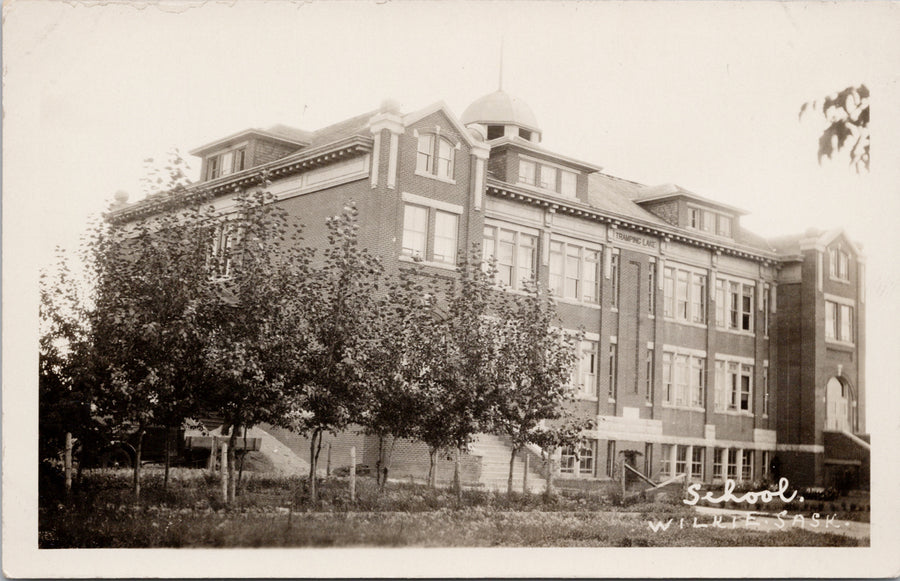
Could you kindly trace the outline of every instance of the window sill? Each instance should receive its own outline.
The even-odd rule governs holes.
[[[614,398],[608,398],[608,403],[616,403],[616,399]]]
[[[596,303],[582,301],[577,299],[566,297],[554,296],[553,298],[559,303],[588,307],[594,309],[601,309],[601,305]]]
[[[833,282],[849,285],[851,281],[849,279],[845,279],[839,278],[829,275],[829,280]]]
[[[735,416],[739,416],[753,418],[754,416],[753,412],[741,411],[719,410],[715,410],[715,413],[725,415]]]
[[[855,344],[851,342],[847,342],[834,339],[827,339],[826,337],[825,342],[827,347],[836,348],[842,350],[851,351],[855,349]]]
[[[756,333],[753,331],[740,330],[723,327],[716,326],[716,331],[728,333],[735,335],[751,337],[755,337]]]
[[[676,405],[664,403],[661,406],[665,409],[669,409],[683,411],[704,412],[705,408],[703,407]]]
[[[696,328],[707,329],[708,327],[707,323],[699,323],[690,321],[680,320],[673,318],[669,317],[665,317],[665,321],[670,323],[682,325]]]
[[[399,261],[409,263],[448,270],[456,271],[456,266],[450,263],[426,261],[426,260],[415,259],[407,255],[399,255]]]
[[[454,185],[456,184],[456,180],[448,178],[434,174],[423,172],[417,169],[415,172],[416,176],[427,178],[446,183]]]
[[[597,396],[584,395],[578,394],[574,397],[578,401],[595,402],[599,401]]]
[[[618,313],[619,311],[618,307],[614,306],[610,307],[610,312],[614,313]]]

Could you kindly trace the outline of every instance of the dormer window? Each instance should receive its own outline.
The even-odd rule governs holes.
[[[434,176],[446,180],[452,181],[454,177],[454,158],[456,146],[448,139],[432,133],[423,133],[418,135],[417,158],[416,173],[427,177]]]
[[[245,169],[246,159],[246,147],[244,146],[207,157],[207,168],[206,179],[210,180],[229,175],[241,171]]]
[[[571,197],[576,197],[577,174],[558,166],[540,162],[531,159],[521,158],[519,164],[518,182],[530,186]]]
[[[688,206],[687,227],[691,229],[729,238],[733,236],[733,216],[725,214],[704,208],[693,206]]]

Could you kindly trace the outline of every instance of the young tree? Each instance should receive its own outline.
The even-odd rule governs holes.
[[[496,399],[493,425],[494,433],[509,437],[511,444],[511,451],[507,492],[512,494],[515,458],[524,447],[545,440],[545,423],[565,419],[567,414],[566,405],[574,399],[574,388],[572,384],[573,369],[577,359],[577,347],[579,339],[568,334],[560,328],[553,301],[536,283],[526,284],[526,294],[511,296],[498,309],[502,323],[501,344],[500,394]]]
[[[490,430],[492,414],[499,391],[498,381],[500,323],[493,315],[496,294],[490,273],[483,269],[478,251],[474,251],[460,260],[456,277],[449,281],[445,292],[446,314],[442,320],[436,320],[427,332],[426,356],[423,360],[423,400],[425,404],[417,436],[430,447],[431,457],[430,484],[434,484],[437,454],[441,451],[454,451],[455,464],[453,481],[457,496],[461,496],[460,457],[477,433]]]
[[[99,417],[105,417],[125,435],[134,434],[136,441],[133,482],[135,497],[140,497],[141,457],[145,430],[152,425],[178,425],[196,408],[195,394],[201,385],[198,370],[203,368],[203,345],[208,334],[207,305],[214,301],[208,278],[208,237],[204,234],[210,210],[203,207],[200,200],[185,206],[173,195],[159,201],[178,206],[178,210],[163,211],[142,220],[125,223],[114,221],[100,225],[89,239],[87,249],[92,269],[93,304],[88,316],[90,335],[84,344],[91,374],[90,380],[96,383],[95,411]]]
[[[817,111],[823,115],[828,124],[819,139],[818,160],[820,165],[824,157],[831,159],[835,153],[848,150],[849,164],[858,173],[869,170],[870,157],[869,153],[870,137],[868,124],[870,115],[869,104],[869,91],[865,84],[850,86],[837,93],[825,97],[821,102],[813,101],[802,104],[799,115],[801,119],[807,111]]]
[[[328,244],[321,263],[310,272],[304,297],[296,301],[298,319],[303,321],[306,339],[296,345],[293,355],[295,366],[290,382],[288,396],[292,410],[287,422],[287,428],[310,437],[310,498],[314,503],[317,499],[316,475],[323,433],[335,433],[361,421],[366,402],[367,378],[366,361],[370,360],[373,346],[378,344],[377,331],[381,326],[378,317],[382,311],[378,305],[383,269],[380,261],[359,245],[357,211],[351,202],[340,214],[328,220]]]
[[[224,420],[223,435],[228,435],[228,502],[233,501],[236,493],[235,468],[235,449],[240,433],[260,423],[281,424],[288,411],[285,386],[307,344],[305,301],[310,299],[310,251],[300,245],[300,226],[289,218],[286,212],[274,202],[274,197],[264,189],[264,180],[260,188],[240,194],[235,199],[235,210],[231,215],[218,217],[207,229],[214,250],[211,262],[213,281],[208,283],[217,296],[210,305],[210,331],[205,340],[203,356],[207,377],[200,399],[203,407],[221,412]]]
[[[422,397],[423,371],[420,364],[427,358],[427,331],[433,322],[431,311],[434,293],[430,280],[420,272],[402,271],[396,278],[388,282],[388,290],[384,299],[375,304],[382,312],[376,319],[381,325],[375,336],[375,341],[366,365],[369,379],[368,397],[361,421],[367,432],[378,437],[379,451],[376,467],[376,480],[383,489],[389,471],[394,444],[397,438],[415,438],[423,405]]]

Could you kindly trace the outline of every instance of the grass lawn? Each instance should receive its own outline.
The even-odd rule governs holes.
[[[167,492],[162,490],[160,474],[150,471],[145,480],[145,495],[137,505],[131,500],[127,472],[88,474],[81,488],[68,503],[53,501],[43,493],[39,519],[40,548],[237,547],[329,547],[334,546],[491,547],[753,546],[859,546],[857,539],[790,528],[776,532],[762,532],[740,528],[692,528],[695,515],[700,524],[712,522],[712,516],[699,516],[687,505],[653,503],[613,506],[597,493],[562,493],[553,497],[497,494],[483,491],[466,491],[461,504],[447,490],[431,490],[419,485],[390,483],[385,491],[378,491],[371,478],[358,479],[358,500],[350,503],[346,481],[331,478],[322,485],[322,501],[316,508],[305,503],[305,482],[299,479],[251,477],[232,507],[222,507],[216,482],[199,471],[176,472]],[[674,519],[668,530],[652,531],[649,522]]]

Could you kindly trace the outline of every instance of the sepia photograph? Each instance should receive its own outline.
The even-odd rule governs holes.
[[[773,577],[868,578],[900,575],[898,477],[900,238],[900,5],[893,2],[292,2],[160,0],[147,2],[18,0],[3,4],[3,363],[2,564],[10,578],[165,577],[533,577]]]

